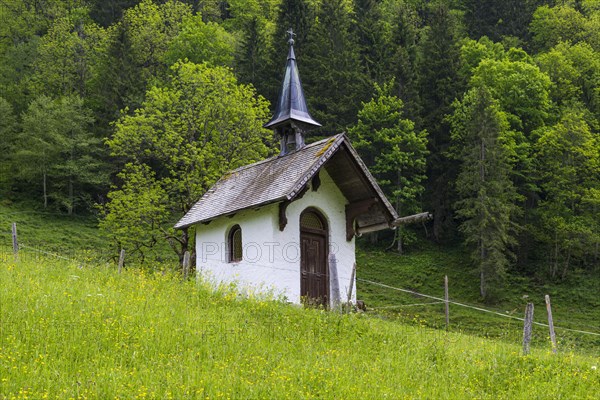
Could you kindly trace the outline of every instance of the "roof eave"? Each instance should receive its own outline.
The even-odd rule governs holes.
[[[193,225],[204,223],[208,223],[222,217],[226,217],[234,215],[240,212],[256,208],[260,208],[270,204],[274,204],[278,203],[287,199],[286,197],[280,197],[275,199],[274,199],[242,208],[229,212],[218,215],[208,218],[196,220],[182,224],[177,223],[174,227],[174,229],[183,229],[188,228]]]
[[[379,199],[385,207],[389,214],[390,218],[388,222],[391,228],[392,226],[392,222],[399,218],[398,214],[385,195],[379,186],[376,180],[370,172],[360,157],[358,153],[351,144],[349,139],[344,132],[343,134],[342,134],[345,140],[343,142],[347,147],[348,151],[352,154],[354,159],[367,179],[370,184],[372,188],[376,193]]]

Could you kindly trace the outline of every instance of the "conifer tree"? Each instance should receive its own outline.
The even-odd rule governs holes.
[[[260,92],[265,94],[268,90],[268,82],[273,74],[268,74],[269,57],[273,52],[269,45],[268,39],[266,36],[265,27],[259,16],[254,16],[245,23],[242,30],[240,44],[239,48],[236,54],[236,66],[235,71],[241,82],[250,83]]]
[[[311,28],[304,51],[305,55],[299,63],[312,115],[324,126],[319,131],[328,134],[341,131],[354,122],[361,102],[367,98],[365,94],[369,92],[367,80],[360,65],[359,52],[356,35],[355,22],[352,17],[352,5],[346,0],[324,0],[321,5],[314,24]]]
[[[22,120],[22,129],[11,149],[13,165],[18,172],[17,178],[33,183],[40,188],[44,207],[48,207],[51,203],[59,209],[65,209],[71,215],[79,205],[88,206],[91,201],[88,194],[91,187],[99,188],[109,180],[103,172],[101,141],[91,133],[90,126],[93,121],[90,110],[85,108],[82,99],[76,96],[70,96],[53,99],[46,96],[40,96],[31,103]]]
[[[517,228],[514,221],[520,210],[516,204],[519,197],[510,178],[511,172],[510,154],[513,150],[514,144],[508,131],[509,127],[506,115],[500,108],[485,86],[478,86],[469,91],[461,102],[456,104],[456,108],[452,118],[452,136],[454,153],[460,163],[459,173],[455,185],[459,200],[455,203],[456,215],[460,222],[459,228],[470,251],[472,260],[480,275],[480,296],[487,301],[493,299],[496,290],[500,288],[507,269],[513,256],[511,249],[515,244],[515,236]]]
[[[391,46],[388,46],[388,37],[380,3],[375,0],[354,0],[354,9],[356,18],[356,22],[355,26],[358,43],[361,66],[368,78],[373,82],[381,84],[386,78],[386,61],[391,57],[392,53]]]
[[[306,0],[283,0],[280,4],[275,21],[275,25],[270,38],[265,38],[261,40],[258,34],[254,34],[249,29],[245,40],[254,37],[255,50],[253,54],[257,56],[264,52],[264,57],[259,58],[261,64],[257,66],[259,77],[255,80],[259,90],[270,102],[272,107],[275,106],[281,85],[281,78],[288,51],[289,30],[293,30],[294,46],[295,54],[299,62],[302,78],[306,75],[302,73],[302,65],[306,65],[305,51],[308,41],[308,36],[315,17],[314,12]]]
[[[4,188],[7,183],[11,181],[12,174],[10,173],[9,168],[10,152],[15,139],[15,135],[17,128],[17,120],[12,107],[10,103],[2,97],[0,97],[0,189]]]
[[[528,27],[534,12],[538,6],[548,1],[542,0],[463,0],[462,4],[465,11],[465,21],[471,38],[476,40],[485,36],[495,41],[499,41],[507,37],[513,37],[526,42],[529,38]]]
[[[397,2],[395,7],[388,11],[392,14],[390,18],[392,28],[390,33],[389,50],[389,58],[386,62],[389,73],[385,74],[394,77],[397,87],[397,96],[404,102],[405,108],[405,114],[419,126],[423,126],[420,121],[418,81],[417,64],[417,51],[419,28],[420,20],[414,7],[404,2]]]
[[[440,240],[447,237],[452,225],[451,212],[450,184],[455,178],[455,166],[447,157],[446,153],[450,144],[450,128],[445,118],[451,111],[451,104],[459,95],[461,87],[458,77],[459,63],[459,51],[458,42],[461,32],[461,25],[457,16],[444,1],[437,1],[428,7],[427,27],[423,31],[418,47],[417,61],[419,100],[422,128],[428,129],[429,135],[428,181],[427,186],[429,206],[434,213],[433,234],[435,239]]]

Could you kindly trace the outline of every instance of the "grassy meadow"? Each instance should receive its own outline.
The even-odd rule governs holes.
[[[520,320],[505,317],[523,318],[526,302],[533,302],[535,307],[534,320],[539,323],[548,323],[544,295],[548,294],[551,298],[553,315],[559,350],[581,352],[600,357],[600,277],[578,271],[569,275],[566,280],[540,283],[534,278],[527,279],[516,275],[510,275],[502,293],[495,304],[481,304],[478,294],[478,275],[465,260],[464,252],[457,248],[446,248],[439,250],[430,247],[401,256],[390,252],[374,251],[359,251],[357,255],[358,277],[442,298],[444,294],[443,279],[446,274],[449,278],[449,296],[451,300],[497,312],[506,317],[454,305],[450,305],[450,330],[518,344],[522,340],[523,324]],[[373,285],[359,280],[357,284],[359,296],[377,313],[401,322],[428,326],[434,328],[445,329],[444,304],[433,304],[433,300]],[[545,327],[534,324],[532,344],[541,348],[549,348],[549,330]],[[596,335],[582,334],[571,330],[594,332]]]
[[[15,263],[9,260],[0,264],[0,399],[174,399],[201,398],[262,399],[358,398],[515,399],[597,398],[600,388],[600,357],[570,353],[553,354],[537,347],[529,356],[522,356],[519,345],[464,334],[432,329],[424,326],[403,324],[364,314],[341,315],[314,309],[304,309],[272,300],[239,297],[229,288],[214,290],[193,281],[183,282],[176,274],[130,270],[120,274],[107,267],[82,268],[64,261],[26,262]]]

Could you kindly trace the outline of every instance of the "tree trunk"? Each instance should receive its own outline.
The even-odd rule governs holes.
[[[484,261],[485,254],[485,250],[483,246],[483,242],[480,238],[480,294],[483,300],[484,299],[485,299],[487,293],[486,292],[486,284],[485,280],[486,278],[485,274],[483,261]]]
[[[399,226],[396,233],[397,237],[397,251],[399,254],[403,254],[402,232],[402,228],[403,227]],[[401,215],[401,205],[400,198],[401,197],[397,196],[396,201],[396,211],[398,215]],[[399,187],[400,177],[400,171],[398,171],[398,180],[397,184]]]
[[[480,278],[480,293],[482,298],[485,299],[486,295],[486,287],[484,266],[485,254],[484,241],[482,232],[480,230],[479,234],[480,256],[480,272],[481,270]],[[480,179],[482,183],[485,182],[485,159],[486,161],[485,152],[485,144],[483,138],[480,141]],[[483,194],[480,194],[479,199],[482,204],[480,209],[483,209]],[[482,219],[485,217],[483,215],[479,217]]]
[[[47,175],[45,169],[43,172],[43,192],[44,208],[47,208],[48,204],[47,187]]]
[[[369,239],[371,244],[374,245],[378,243],[378,232],[376,231],[369,234]]]
[[[567,272],[570,265],[571,251],[571,249],[569,249],[568,252],[567,257],[564,264],[562,275],[562,279],[566,278]]]
[[[556,275],[558,268],[558,258],[559,250],[558,233],[555,233],[555,240],[554,257],[552,270],[552,274],[551,275],[553,279],[557,276]]]
[[[187,252],[189,247],[189,228],[184,228],[183,230],[182,228],[181,245],[181,250],[179,254],[179,258],[180,264],[183,269],[183,260],[185,252]]]
[[[74,192],[73,181],[72,177],[69,178],[68,189],[68,206],[67,204],[68,215],[72,215],[73,214],[74,204]]]
[[[402,228],[400,225],[397,229],[397,250],[399,254],[403,254],[402,232]]]

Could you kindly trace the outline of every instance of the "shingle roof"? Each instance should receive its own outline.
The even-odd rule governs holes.
[[[383,194],[373,178],[362,162],[344,134],[340,134],[308,145],[296,151],[283,156],[278,156],[237,169],[225,175],[210,189],[201,198],[175,226],[175,228],[184,228],[194,224],[211,220],[217,217],[234,213],[238,211],[281,201],[294,199],[298,194],[327,161],[341,148],[345,149],[349,158],[353,160],[362,176],[361,185],[369,186],[368,190],[374,197],[378,197],[380,202],[383,206],[383,211],[387,216],[386,220],[393,221],[398,215]]]

